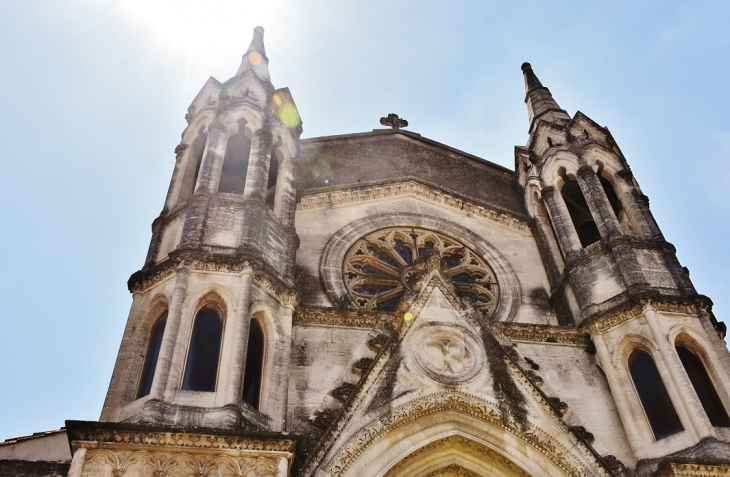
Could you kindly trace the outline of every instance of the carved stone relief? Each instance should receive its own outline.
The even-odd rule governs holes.
[[[428,377],[443,384],[456,384],[471,380],[483,367],[483,354],[479,345],[472,333],[462,327],[438,325],[426,325],[415,331],[411,342],[418,345],[413,347],[413,355],[415,363]]]

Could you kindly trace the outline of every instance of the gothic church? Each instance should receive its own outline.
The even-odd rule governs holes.
[[[290,90],[273,87],[260,26],[234,77],[222,83],[211,77],[190,105],[164,208],[152,225],[152,239],[143,267],[129,278],[132,306],[99,422],[67,421],[65,428],[0,442],[0,476],[245,477],[324,476],[730,476],[730,356],[724,340],[726,326],[714,318],[711,299],[698,294],[652,215],[648,202],[610,131],[578,111],[572,118],[561,108],[527,63],[523,64],[529,132],[528,144],[516,147],[513,171],[403,129],[408,123],[392,114],[380,120],[387,127],[366,133],[301,139],[302,123]]]

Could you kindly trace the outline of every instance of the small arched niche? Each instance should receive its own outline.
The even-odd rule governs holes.
[[[157,319],[151,331],[146,354],[135,400],[148,395],[151,392],[152,384],[161,347],[168,314],[166,309]]]
[[[238,194],[243,194],[245,185],[251,147],[251,139],[246,131],[246,121],[242,119],[237,122],[237,132],[230,135],[228,139],[219,181],[218,192]]]
[[[189,391],[214,392],[216,387],[217,375],[218,370],[223,329],[223,322],[221,310],[216,304],[208,303],[200,308],[196,314],[190,339],[182,389]]]
[[[684,430],[678,415],[652,356],[646,351],[642,349],[635,349],[628,357],[628,369],[641,404],[656,440],[668,437]]]
[[[581,243],[582,247],[586,247],[600,240],[601,236],[588,205],[577,181],[572,175],[568,175],[565,169],[561,167],[558,172],[563,182],[561,189],[560,187],[561,194],[569,213],[570,217]]]
[[[681,341],[675,342],[675,349],[708,418],[713,426],[718,427],[730,427],[730,418],[709,374],[701,359],[691,346]]]
[[[268,208],[273,211],[277,210],[275,207],[276,200],[279,169],[281,162],[281,152],[278,146],[274,146],[271,152],[269,169],[265,195],[265,202]]]
[[[250,323],[243,383],[242,400],[250,405],[256,410],[260,410],[260,401],[263,378],[265,351],[265,335],[260,320],[260,316],[254,315]]]

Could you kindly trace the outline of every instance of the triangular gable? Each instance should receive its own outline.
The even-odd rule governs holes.
[[[209,108],[215,108],[218,102],[220,92],[222,88],[222,84],[211,76],[206,82],[194,99],[191,103],[188,109],[189,119],[193,118],[203,110]]]
[[[435,439],[444,439],[439,424],[440,420],[455,420],[458,429],[470,427],[476,435],[466,438],[478,440],[503,433],[505,438],[492,443],[502,452],[501,457],[527,469],[535,455],[547,456],[552,466],[567,474],[579,469],[587,475],[606,475],[594,450],[574,435],[563,421],[560,400],[547,399],[537,386],[505,353],[499,340],[462,300],[457,297],[449,283],[434,269],[401,309],[402,318],[394,322],[392,335],[361,380],[352,386],[346,403],[337,419],[330,425],[316,449],[309,457],[305,471],[318,468],[337,475],[360,472],[357,457],[377,447],[385,440],[398,435],[396,445],[408,450],[398,451],[408,453],[420,448],[418,437],[428,435]],[[428,416],[443,413],[438,419]],[[522,443],[515,446],[515,438]]]

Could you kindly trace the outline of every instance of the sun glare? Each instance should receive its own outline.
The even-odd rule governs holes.
[[[266,27],[267,22],[276,22],[278,29],[286,16],[279,15],[283,2],[279,1],[212,0],[207,1],[193,0],[123,0],[118,11],[136,24],[147,30],[158,44],[172,50],[184,54],[189,57],[234,48],[242,54],[247,46],[254,26],[261,24]]]

